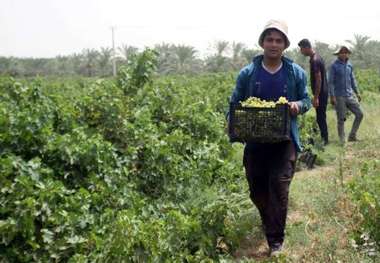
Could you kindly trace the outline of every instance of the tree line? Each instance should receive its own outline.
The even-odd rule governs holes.
[[[123,44],[113,52],[112,48],[107,47],[103,47],[98,50],[94,49],[85,49],[81,52],[65,56],[57,56],[53,58],[24,58],[0,56],[0,75],[23,76],[72,76],[77,75],[91,77],[106,77],[112,75],[112,67],[113,59],[115,59],[117,67],[127,64],[133,57],[142,52],[136,47],[125,44]],[[201,58],[200,52],[193,47],[188,45],[180,45],[165,43],[158,44],[153,47],[158,52],[158,73],[165,75],[170,74],[196,74],[208,72],[218,72],[235,71],[249,63],[254,56],[261,53],[261,49],[257,45],[253,48],[248,48],[245,44],[238,42],[219,41],[214,43],[212,53]],[[372,40],[367,36],[355,34],[353,40],[346,40],[347,45],[352,49],[351,60],[355,67],[362,69],[374,69],[380,73],[380,42],[376,40]],[[335,58],[333,53],[338,47],[338,45],[332,45],[322,42],[315,42],[313,46],[318,53],[325,59],[326,65],[330,65]],[[286,51],[286,55],[305,68],[307,69],[308,59],[300,54],[298,47]]]

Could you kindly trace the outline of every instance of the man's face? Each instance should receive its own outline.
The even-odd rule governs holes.
[[[276,30],[271,30],[266,33],[266,34],[263,40],[264,57],[265,56],[273,59],[281,57],[286,45],[285,40],[283,34]]]
[[[301,47],[300,50],[301,54],[305,56],[308,56],[310,52],[310,49],[309,48]]]
[[[344,50],[342,50],[338,55],[338,57],[339,59],[344,61],[348,60],[349,56],[349,55],[348,51]]]

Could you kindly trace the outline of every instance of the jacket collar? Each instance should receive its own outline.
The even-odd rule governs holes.
[[[345,65],[351,65],[350,61],[348,60],[345,62],[337,58],[335,63]]]
[[[263,60],[264,55],[258,55],[254,57],[252,61],[253,67],[250,67],[249,74],[250,76],[253,72],[253,71],[257,69],[261,64]],[[284,66],[287,68],[294,62],[290,59],[284,56],[282,56],[281,59],[283,63],[283,67]]]
[[[260,65],[262,61],[264,56],[262,55],[258,55],[253,58],[252,63],[256,65]],[[292,64],[293,62],[292,60],[284,56],[282,56],[281,59],[284,64]]]

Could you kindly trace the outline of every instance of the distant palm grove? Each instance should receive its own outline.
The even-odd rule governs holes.
[[[85,49],[80,53],[64,56],[57,56],[54,58],[26,58],[8,57],[0,56],[0,75],[23,76],[47,76],[51,75],[56,76],[69,76],[78,75],[92,77],[104,77],[111,76],[113,71],[112,69],[113,59],[115,59],[117,68],[128,63],[131,59],[142,51],[135,47],[124,44],[113,51],[111,48],[103,47],[99,50],[93,49]],[[254,48],[247,48],[246,44],[226,41],[219,41],[214,44],[214,49],[211,54],[201,59],[198,50],[191,46],[185,45],[179,45],[164,43],[155,45],[154,49],[158,54],[158,73],[163,75],[172,74],[196,74],[208,72],[219,72],[234,71],[249,63],[253,56],[258,54],[262,51],[257,46]],[[347,45],[352,49],[351,60],[355,67],[362,69],[373,69],[380,73],[380,42],[376,40],[371,40],[369,36],[355,35],[353,40],[346,40]],[[325,60],[328,66],[334,59],[333,52],[337,46],[321,42],[315,42],[314,47],[321,55]],[[302,66],[306,68],[308,60],[300,54],[298,48],[294,48],[287,51],[287,55]]]

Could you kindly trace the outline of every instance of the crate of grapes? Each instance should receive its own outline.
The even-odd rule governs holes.
[[[252,97],[246,101],[238,104],[230,104],[229,126],[228,131],[231,142],[245,142],[268,143],[273,143],[290,140],[290,118],[289,107],[285,98],[281,98],[276,102],[268,102]]]

